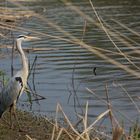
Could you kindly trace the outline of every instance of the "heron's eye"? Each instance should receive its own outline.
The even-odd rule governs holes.
[[[23,35],[21,35],[17,38],[25,38],[25,36]]]

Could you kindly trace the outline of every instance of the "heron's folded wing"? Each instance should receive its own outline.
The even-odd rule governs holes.
[[[8,82],[7,86],[4,87],[2,91],[0,96],[0,100],[3,104],[7,106],[8,104],[8,106],[12,104],[13,104],[14,101],[18,99],[19,96],[22,89],[23,83],[22,85],[22,81],[20,77],[14,77]]]

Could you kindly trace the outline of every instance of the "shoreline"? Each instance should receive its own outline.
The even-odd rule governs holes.
[[[19,122],[20,126],[23,131],[24,132],[20,132],[16,121],[15,121],[13,116],[12,115],[13,128],[11,129],[9,125],[6,123],[9,123],[10,115],[8,111],[3,114],[3,119],[5,120],[4,122],[1,118],[0,121],[0,140],[14,140],[18,139],[23,140],[50,140],[52,137],[53,131],[55,124],[50,120],[43,117],[38,116],[34,115],[31,113],[20,110],[16,110],[16,112]],[[60,140],[63,140],[64,137],[65,140],[70,140],[68,135],[65,134],[67,133],[62,133],[61,137],[63,137],[63,138],[60,138]],[[55,137],[57,137],[57,131],[55,134]],[[58,128],[58,134],[60,129],[62,128]]]

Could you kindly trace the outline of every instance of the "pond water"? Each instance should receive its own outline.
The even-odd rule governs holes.
[[[107,109],[107,105],[101,100],[106,100],[106,85],[107,83],[109,97],[115,114],[122,120],[124,114],[130,119],[139,117],[139,113],[136,108],[136,107],[128,96],[131,96],[137,106],[140,107],[140,103],[139,99],[140,93],[140,80],[134,76],[127,73],[116,66],[111,64],[78,45],[64,41],[64,40],[48,37],[41,35],[41,39],[37,41],[24,43],[23,46],[27,46],[35,48],[48,48],[48,50],[38,51],[34,51],[27,54],[28,57],[32,63],[36,55],[37,57],[34,79],[35,87],[37,93],[47,98],[47,99],[39,101],[40,105],[33,101],[32,111],[44,115],[53,116],[55,112],[57,103],[61,104],[65,113],[73,120],[75,115],[75,110],[81,114],[82,113],[81,108],[84,109],[87,101],[89,102],[89,117],[94,118]],[[87,21],[85,34],[83,37],[83,27],[85,23],[85,19],[78,14],[73,10],[61,3],[62,4],[57,3],[40,1],[41,2],[31,2],[26,4],[28,8],[35,11],[65,30],[79,39],[83,39],[83,41],[92,46],[106,50],[110,50],[111,52],[104,52],[104,54],[135,70],[137,70],[123,56],[113,53],[114,52],[118,52],[106,35],[103,30],[98,28],[93,24]],[[118,31],[122,34],[132,39],[131,45],[135,47],[136,50],[139,50],[139,45],[140,41],[138,36],[115,22],[118,21],[138,33],[140,33],[140,6],[138,1],[125,1],[116,3],[112,1],[107,3],[103,0],[99,0],[101,2],[95,1],[96,9],[101,18],[113,29]],[[37,18],[32,18],[26,21],[20,26],[42,33],[67,38],[64,34],[52,27],[46,22],[42,21]],[[73,4],[77,6],[86,14],[91,17],[96,21],[98,21],[91,6],[88,2],[78,2]],[[0,59],[0,67],[10,74],[10,65],[11,61],[8,56]],[[126,47],[123,43],[112,37],[112,38],[123,53],[128,53],[134,52],[131,48]],[[139,67],[139,53],[136,52],[131,54],[134,58],[130,59]],[[14,57],[14,67],[20,67],[20,62],[18,61],[18,57]],[[96,96],[87,91],[88,88],[95,92]],[[23,95],[24,97],[20,99],[20,104],[24,103],[23,99],[28,97]],[[33,76],[31,75],[29,82],[32,87],[32,80]],[[20,33],[14,32],[15,36]],[[96,76],[94,70],[96,67]]]

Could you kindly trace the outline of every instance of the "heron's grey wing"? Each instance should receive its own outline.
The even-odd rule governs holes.
[[[6,109],[11,105],[13,104],[15,100],[17,100],[22,89],[23,85],[21,77],[12,77],[12,79],[8,82],[7,86],[5,86],[0,94],[0,108],[2,107]]]

